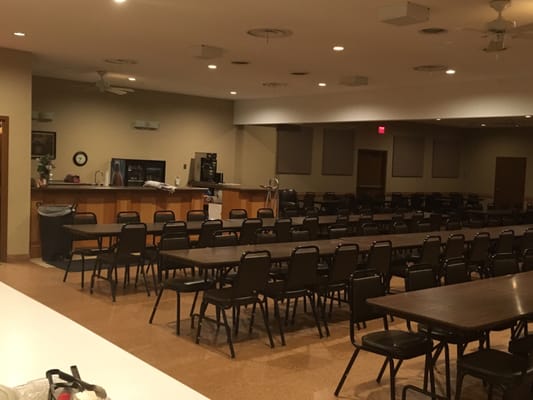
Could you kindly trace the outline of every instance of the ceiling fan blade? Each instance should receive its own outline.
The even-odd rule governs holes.
[[[131,88],[122,87],[112,86],[110,86],[114,89],[116,89],[130,93],[136,92],[135,91],[135,90]]]
[[[120,88],[111,87],[107,87],[105,91],[113,94],[120,95],[124,95],[128,93],[128,91],[121,90]]]
[[[511,31],[514,33],[533,33],[533,23],[527,23],[529,24],[520,25],[516,27]]]

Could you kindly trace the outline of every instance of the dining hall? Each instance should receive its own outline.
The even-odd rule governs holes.
[[[533,306],[527,287],[533,268],[532,100],[530,39],[533,32],[533,7],[527,0],[423,1],[343,1],[327,4],[277,1],[251,5],[241,0],[183,5],[171,0],[140,0],[84,2],[5,1],[0,38],[0,288],[7,328],[2,335],[0,353],[8,362],[0,370],[0,384],[11,388],[45,376],[46,370],[59,369],[80,380],[70,367],[76,364],[83,380],[104,387],[109,398],[144,398],[153,393],[190,398],[244,398],[347,399],[442,398],[531,398],[531,337],[527,332]],[[41,334],[30,327],[42,322]]]

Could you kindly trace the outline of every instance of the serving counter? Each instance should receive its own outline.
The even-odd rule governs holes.
[[[197,187],[179,187],[173,192],[169,192],[152,188],[140,187],[112,187],[72,184],[74,185],[52,185],[42,188],[33,188],[31,194],[30,233],[30,257],[39,257],[41,253],[41,247],[39,229],[38,204],[76,204],[76,209],[81,212],[90,211],[96,214],[99,223],[110,223],[115,222],[116,216],[119,211],[136,211],[140,213],[142,222],[152,222],[155,210],[173,210],[177,219],[185,219],[187,211],[193,209],[203,209],[205,188]]]

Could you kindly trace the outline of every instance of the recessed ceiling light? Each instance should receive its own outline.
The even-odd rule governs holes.
[[[333,45],[333,51],[340,52],[344,51],[344,47],[339,45],[335,45],[334,47]]]
[[[126,2],[126,0],[112,0],[116,3],[122,3]]]
[[[449,68],[451,69],[447,69],[445,73],[449,75],[454,75],[456,72],[456,70]]]
[[[128,80],[131,81],[136,81],[136,78],[134,77],[128,77]]]
[[[23,32],[14,32],[13,34],[14,36],[23,37],[27,35]]]
[[[230,95],[237,95],[237,92],[235,91],[230,91]]]
[[[486,124],[484,123],[481,124],[482,127],[486,127]]]
[[[529,118],[528,119],[532,117],[531,115],[525,115],[525,118]]]
[[[436,118],[437,121],[440,121],[442,119],[440,118]]]
[[[325,87],[328,85],[324,82],[321,82],[317,84],[319,85],[317,86],[321,87]]]
[[[207,66],[209,67],[208,68],[213,70],[217,69],[217,65],[211,64]]]

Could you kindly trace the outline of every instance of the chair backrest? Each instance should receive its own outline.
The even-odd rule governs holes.
[[[75,225],[86,224],[97,224],[97,218],[95,213],[91,212],[76,212],[72,215],[72,219],[71,223]],[[70,234],[69,236],[71,241],[82,240],[87,240],[87,237],[83,235]],[[97,239],[99,246],[101,245],[102,239],[99,238]]]
[[[277,237],[277,241],[282,242],[287,242],[291,241],[290,231],[292,224],[292,220],[289,218],[277,218],[274,224],[274,233],[275,231]]]
[[[190,247],[189,236],[182,236],[170,234],[163,234],[158,244],[158,250],[178,250],[187,249]]]
[[[255,235],[254,243],[257,244],[263,244],[274,243],[278,242],[278,237],[276,231],[271,229],[272,228],[260,228],[256,230]]]
[[[232,219],[245,219],[248,217],[247,212],[247,210],[243,209],[231,209],[229,213],[229,218]]]
[[[269,252],[265,250],[261,251],[245,252],[241,257],[237,273],[232,286],[232,294],[231,296],[233,299],[254,296],[265,289],[268,281],[271,264],[271,257]]]
[[[306,217],[304,218],[302,223],[303,227],[307,229],[309,232],[309,240],[314,240],[318,239],[319,234],[320,230],[319,221],[318,217],[314,216],[316,217]]]
[[[350,321],[350,334],[352,343],[355,343],[354,325],[361,322],[382,318],[385,326],[387,328],[386,314],[367,303],[367,299],[383,296],[385,295],[385,289],[381,282],[381,278],[377,275],[370,275],[366,276],[358,276],[349,280],[349,301],[351,310]]]
[[[328,228],[328,235],[329,239],[335,239],[348,236],[350,233],[348,225],[339,223],[335,223],[337,224],[329,225]]]
[[[186,218],[187,221],[205,221],[209,218],[208,217],[207,213],[203,210],[197,209],[199,210],[191,210],[187,211]]]
[[[514,254],[510,253],[497,253],[492,256],[490,262],[490,269],[492,276],[496,277],[510,274],[514,274],[519,272],[519,266]]]
[[[403,220],[396,220],[398,221],[394,221],[392,225],[392,233],[397,234],[409,233],[409,228],[405,221]]]
[[[214,246],[214,232],[223,229],[223,224],[221,220],[217,219],[218,220],[208,220],[203,222],[201,228],[199,236],[198,241],[197,247],[210,247]]]
[[[171,210],[158,210],[154,212],[153,218],[153,222],[158,223],[156,222],[161,222],[174,221],[175,219],[175,213]]]
[[[435,273],[432,266],[427,264],[416,264],[408,267],[405,272],[405,291],[411,291],[425,289],[435,287],[437,286],[437,282]]]
[[[451,234],[448,238],[446,243],[446,247],[444,255],[444,259],[452,259],[457,258],[464,257],[465,253],[465,238],[463,234]]]
[[[188,236],[186,221],[168,221],[164,223],[162,230],[162,236]]]
[[[255,243],[256,239],[256,230],[262,227],[262,220],[258,218],[245,218],[241,226],[239,237],[239,244],[250,244]]]
[[[315,198],[315,193],[313,192],[306,192],[304,195],[302,203],[303,205],[301,206],[305,209],[315,207],[315,202],[314,204]]]
[[[357,244],[347,243],[337,245],[328,273],[328,283],[348,282],[348,278],[355,270],[357,266],[359,251],[359,247]]]
[[[415,232],[430,232],[432,231],[431,226],[429,221],[421,220],[418,221],[417,220],[414,226]]]
[[[316,246],[300,246],[295,248],[292,252],[288,267],[287,277],[286,278],[284,287],[286,291],[303,289],[316,284],[318,276],[317,273],[317,268],[319,260],[319,248]]]
[[[522,257],[522,270],[523,272],[532,271],[533,269],[533,248],[528,248],[523,252]]]
[[[431,215],[430,213],[429,219],[430,227],[432,231],[436,231],[440,230],[443,222],[443,218],[441,214],[432,213]]]
[[[122,211],[117,213],[116,223],[136,223],[140,222],[140,216],[138,212],[136,211]]]
[[[443,267],[444,273],[444,284],[447,285],[461,283],[469,281],[469,277],[467,265],[463,257],[450,259],[445,260]]]
[[[361,229],[362,227],[362,234],[365,235],[378,235],[379,233],[379,228],[377,224],[372,222],[370,222],[362,224]]]
[[[116,251],[116,255],[118,262],[122,259],[130,257],[133,254],[139,254],[140,256],[144,256],[146,245],[146,236],[147,228],[145,223],[127,223],[122,226],[121,231],[118,237],[118,241]]]
[[[447,219],[446,224],[446,230],[458,230],[462,228],[462,224],[460,219],[455,217],[451,217]]]
[[[320,212],[319,208],[315,207],[308,207],[306,208],[305,209],[305,216],[310,217],[318,217],[320,213]]]
[[[301,227],[291,227],[290,232],[290,237],[292,242],[306,241],[310,240],[310,233],[308,229],[304,227],[300,226]]]
[[[260,219],[267,218],[274,218],[274,213],[272,208],[259,208],[257,211],[257,218],[262,218]]]
[[[514,240],[515,238],[513,230],[509,229],[510,230],[505,230],[501,232],[498,238],[495,249],[494,253],[512,253],[514,250]]]
[[[486,262],[489,256],[490,243],[490,234],[487,232],[480,232],[475,235],[470,247],[469,262],[474,263],[482,263]]]
[[[390,274],[392,251],[392,245],[391,241],[386,240],[384,241],[377,241],[373,243],[370,249],[367,262],[367,268],[375,270],[378,273],[384,275],[389,276]]]
[[[431,265],[433,269],[436,274],[439,272],[440,264],[441,238],[438,236],[431,235],[427,236],[423,243],[421,251],[420,264],[426,264]]]
[[[97,222],[97,218],[95,213],[91,212],[77,212],[73,214],[72,224],[96,224]]]
[[[221,230],[217,230],[213,232],[213,247],[236,246],[239,242],[236,232],[232,230],[222,229]]]
[[[521,249],[522,253],[527,249],[533,249],[533,228],[527,228],[524,232],[521,241]]]
[[[290,218],[299,216],[300,212],[299,208],[294,204],[289,204],[291,205],[286,205],[282,210],[283,217]]]

